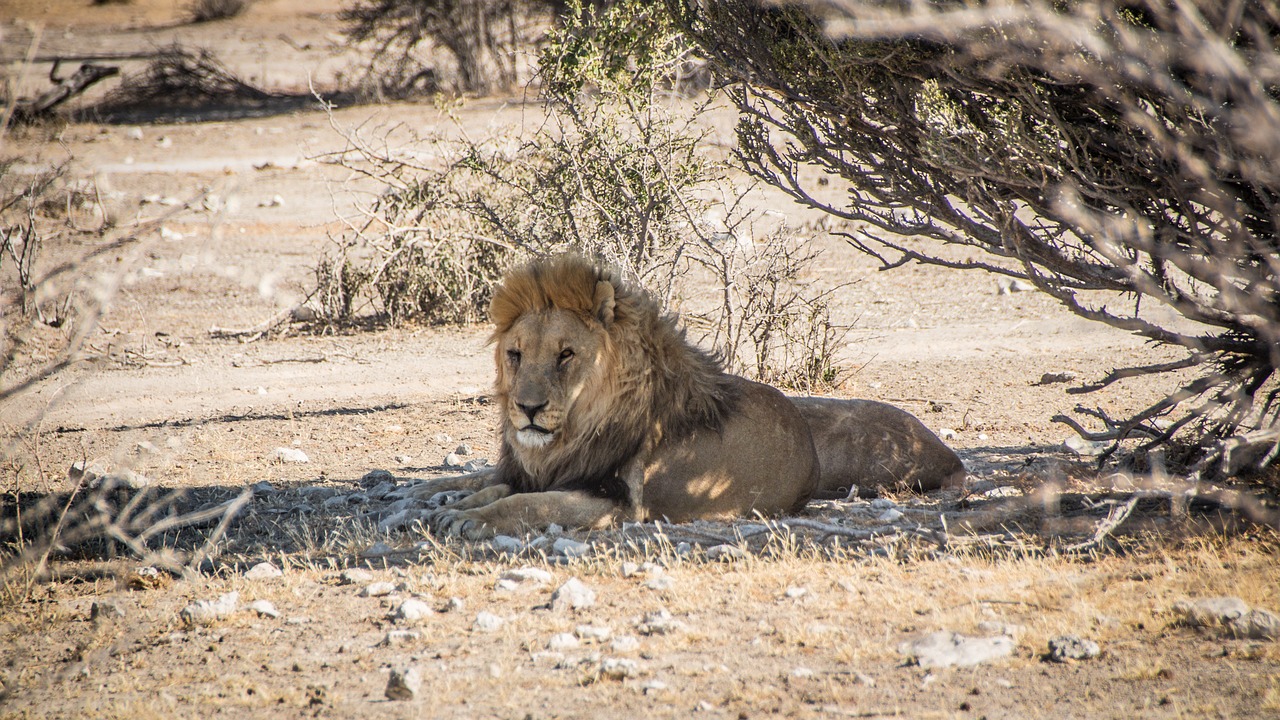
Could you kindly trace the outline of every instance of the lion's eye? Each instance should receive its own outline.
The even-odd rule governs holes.
[[[508,362],[513,365],[519,365],[521,358],[521,352],[518,350],[507,350],[507,356]]]
[[[574,353],[572,349],[563,349],[559,356],[559,362],[562,364],[566,363],[569,360],[574,357]]]

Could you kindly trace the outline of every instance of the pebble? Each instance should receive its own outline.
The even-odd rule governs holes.
[[[559,587],[553,594],[551,600],[552,610],[561,611],[566,609],[579,610],[591,607],[596,603],[596,593],[576,577],[572,577]]]
[[[950,428],[940,428],[937,433],[939,437],[944,440],[952,440],[956,439],[957,435],[956,431]]]
[[[382,481],[367,490],[366,494],[368,498],[376,500],[382,500],[392,493],[395,489],[395,485],[394,481]]]
[[[1022,634],[1024,628],[1020,625],[1012,623],[1007,623],[996,621],[985,621],[978,623],[977,629],[981,632],[991,635],[1004,635],[1016,639]]]
[[[433,609],[425,602],[419,599],[411,598],[402,602],[397,609],[394,615],[394,619],[398,621],[409,622],[418,622],[434,614]]]
[[[902,643],[899,647],[899,652],[913,660],[922,668],[936,668],[956,666],[967,667],[995,660],[1012,654],[1015,644],[1013,639],[1003,635],[978,638],[968,637],[958,633],[946,631],[939,631],[918,639]]]
[[[404,669],[392,669],[385,691],[385,695],[389,700],[398,701],[413,699],[418,693],[421,687],[422,678],[418,669],[412,666]]]
[[[786,598],[793,599],[798,599],[803,597],[808,594],[808,589],[803,587],[788,587],[784,594]]]
[[[504,572],[500,575],[500,579],[519,584],[531,583],[541,585],[550,584],[554,579],[553,575],[544,569],[532,567],[522,567],[510,569]]]
[[[1020,497],[1024,494],[1019,488],[1011,486],[998,486],[980,493],[980,497],[992,499]]]
[[[396,591],[396,584],[385,581],[380,581],[371,583],[362,588],[358,595],[362,597],[383,597],[391,594]]]
[[[121,619],[126,617],[126,613],[118,602],[109,600],[97,600],[91,604],[89,616],[91,620],[100,621],[106,619]]]
[[[465,606],[464,601],[458,597],[450,597],[443,609],[444,612],[458,612],[463,610]]]
[[[1069,436],[1063,443],[1064,447],[1069,451],[1081,457],[1095,457],[1102,454],[1110,447],[1111,443],[1104,441],[1093,441],[1077,436]]]
[[[273,564],[269,562],[262,562],[255,565],[243,574],[245,579],[258,581],[278,578],[283,576],[283,572]]]
[[[1076,379],[1076,374],[1069,372],[1044,373],[1037,384],[1042,385],[1071,382]]]
[[[260,497],[275,493],[277,490],[273,484],[268,481],[260,481],[250,486],[250,488],[253,494]]]
[[[591,551],[592,547],[590,544],[563,537],[560,537],[555,540],[552,546],[554,554],[568,558],[576,558],[584,556]]]
[[[368,570],[361,568],[350,568],[343,571],[340,576],[340,583],[344,585],[360,585],[372,582],[374,577],[373,573]]]
[[[490,547],[496,552],[500,554],[516,555],[524,550],[524,544],[518,539],[514,537],[506,535],[498,535],[490,540]]]
[[[360,554],[362,558],[382,558],[392,553],[396,550],[386,543],[380,541],[375,543]]]
[[[394,461],[401,466],[405,466],[409,465],[412,461],[413,457],[406,454],[397,454],[392,457]]]
[[[484,458],[478,458],[466,462],[463,466],[464,471],[469,472],[475,472],[489,466],[489,461]]]
[[[281,616],[280,612],[276,608],[270,601],[264,600],[257,600],[247,605],[248,609],[252,610],[262,617],[267,617],[275,619]]]
[[[646,615],[641,622],[637,624],[637,630],[644,635],[667,635],[679,633],[684,631],[688,628],[683,622],[673,617],[669,611],[663,609]]]
[[[309,463],[309,458],[305,452],[298,448],[282,447],[277,447],[272,452],[271,459],[278,463],[301,464]]]
[[[624,635],[614,638],[610,644],[612,651],[619,653],[632,652],[636,650],[640,647],[640,642],[637,637],[630,635]]]
[[[872,509],[879,510],[897,509],[897,504],[893,501],[886,498],[878,498],[871,501],[869,505]]]
[[[578,648],[580,644],[578,637],[571,633],[560,633],[551,637],[547,644],[547,649],[554,652],[561,652]]]
[[[452,438],[447,434],[443,433],[439,433],[433,436],[433,441],[443,445],[446,445],[452,442]]]
[[[726,562],[732,562],[746,559],[747,553],[735,545],[723,544],[710,547],[706,551],[707,558],[713,561]]]
[[[1088,660],[1098,657],[1101,651],[1099,646],[1096,642],[1073,635],[1055,636],[1049,640],[1047,657],[1052,661],[1062,663],[1077,660]]]
[[[1265,609],[1253,609],[1239,597],[1213,597],[1194,600],[1186,599],[1175,602],[1173,612],[1186,624],[1197,627],[1220,628],[1231,636],[1244,639],[1265,640],[1280,639],[1280,616]]]
[[[886,510],[877,517],[877,521],[883,523],[893,523],[901,520],[904,516],[903,512],[895,508],[891,508]]]
[[[665,691],[668,687],[666,683],[655,679],[656,680],[651,680],[642,685],[642,690],[645,695],[654,694]]]
[[[389,482],[394,483],[395,480],[393,475],[390,471],[383,469],[376,469],[368,472],[361,477],[361,485],[367,487],[385,482]]]
[[[461,456],[470,455],[472,451],[472,448],[470,444],[464,442],[456,447],[454,454]]]
[[[501,617],[486,611],[482,611],[477,614],[473,626],[476,631],[483,632],[495,632],[505,624],[505,620]]]
[[[675,583],[675,579],[669,576],[661,575],[662,576],[652,577],[641,583],[646,588],[656,591],[666,591],[672,588]]]
[[[806,667],[800,666],[793,668],[790,674],[793,678],[804,679],[812,678],[815,674],[813,670]]]
[[[258,201],[258,207],[279,207],[284,205],[284,200],[282,196],[278,194],[276,194],[271,197]]]
[[[386,633],[383,640],[379,643],[381,646],[388,647],[405,644],[409,642],[420,638],[421,634],[417,632],[408,630],[391,630]]]
[[[611,634],[611,630],[608,626],[598,625],[579,625],[575,627],[574,633],[579,639],[593,641],[602,642],[608,639]]]
[[[459,468],[463,466],[466,461],[456,453],[450,453],[445,456],[443,463],[444,466],[452,468]]]
[[[620,681],[628,678],[632,678],[638,675],[639,669],[638,663],[634,660],[622,658],[604,658],[600,661],[599,670],[600,676],[607,679]]]
[[[212,625],[218,620],[232,614],[238,607],[239,593],[234,591],[221,595],[217,601],[204,600],[198,601],[187,606],[179,613],[182,620],[189,625]]]

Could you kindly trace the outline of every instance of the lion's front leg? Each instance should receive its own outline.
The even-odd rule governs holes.
[[[433,497],[442,493],[449,493],[453,495],[464,493],[474,493],[497,482],[496,477],[496,468],[489,467],[465,475],[433,479],[411,486],[404,491],[404,495],[419,500],[429,500]]]
[[[526,531],[541,530],[554,523],[565,527],[602,528],[612,524],[620,515],[622,509],[612,501],[576,491],[549,491],[509,495],[483,505],[462,509],[452,506],[437,514],[433,526],[439,534],[457,536],[470,540],[481,540],[498,534],[517,535]]]

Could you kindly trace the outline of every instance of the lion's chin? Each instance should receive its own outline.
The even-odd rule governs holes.
[[[554,437],[554,433],[528,429],[523,429],[515,432],[515,437],[518,443],[529,448],[540,448],[544,447],[550,443]]]

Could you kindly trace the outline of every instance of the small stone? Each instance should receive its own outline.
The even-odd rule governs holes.
[[[466,462],[463,466],[463,470],[467,472],[476,472],[489,466],[489,461],[484,458],[478,458]]]
[[[652,577],[641,583],[645,588],[656,591],[661,592],[669,590],[675,585],[675,579],[669,576],[661,575],[662,576]]]
[[[1012,654],[1015,644],[1013,639],[1003,635],[994,637],[972,638],[953,632],[939,631],[919,639],[902,643],[898,650],[923,668],[937,668],[955,666],[965,667],[992,661]]]
[[[470,455],[472,451],[472,448],[470,444],[465,442],[459,445],[458,445],[454,452],[457,455],[461,456]]]
[[[363,475],[360,482],[363,487],[370,487],[385,482],[395,483],[394,475],[390,471],[383,469],[376,469],[368,472]]]
[[[270,601],[264,600],[257,600],[246,606],[251,610],[255,612],[260,616],[267,617],[275,619],[281,616],[280,612],[276,608]]]
[[[556,538],[564,533],[564,528],[560,525],[556,523],[551,523],[546,528],[544,532],[545,536],[552,538]]]
[[[417,695],[421,687],[422,680],[421,675],[417,668],[412,666],[404,669],[392,669],[385,691],[385,696],[390,700],[396,701],[411,700]]]
[[[397,609],[394,615],[394,619],[398,621],[414,623],[419,622],[434,614],[433,609],[424,601],[415,598],[411,598],[402,602]]]
[[[1088,660],[1098,657],[1100,653],[1100,647],[1096,642],[1073,635],[1063,635],[1049,639],[1047,657],[1052,661],[1062,663],[1078,660]]]
[[[322,507],[327,510],[336,510],[345,507],[349,502],[352,496],[346,495],[335,495],[324,500]]]
[[[624,578],[629,578],[640,573],[640,565],[634,562],[626,561],[621,564],[621,573]]]
[[[610,645],[612,651],[618,653],[632,652],[636,650],[640,647],[640,640],[634,636],[628,635],[624,635],[614,638]]]
[[[950,428],[944,428],[939,429],[937,433],[940,439],[947,440],[954,440],[958,437],[956,431]]]
[[[668,687],[666,683],[655,679],[647,682],[642,685],[642,692],[646,695],[656,694],[665,691]]]
[[[1234,636],[1245,639],[1264,640],[1273,640],[1280,639],[1280,616],[1267,610],[1255,608],[1244,616],[1229,625],[1229,629]]]
[[[394,553],[395,549],[386,543],[380,541],[375,543],[360,554],[362,558],[380,558]]]
[[[901,520],[904,516],[903,512],[895,508],[887,509],[877,517],[877,521],[883,523],[893,523]]]
[[[1023,626],[1017,624],[994,621],[984,621],[977,624],[978,630],[989,635],[995,634],[1004,635],[1016,639],[1022,634]]]
[[[686,541],[682,541],[676,545],[676,554],[682,557],[688,557],[692,551],[692,545]]]
[[[524,544],[518,539],[514,537],[505,535],[496,535],[490,542],[490,547],[499,554],[516,555],[524,550]]]
[[[372,499],[380,500],[391,494],[395,489],[395,484],[391,481],[384,481],[375,485],[366,492],[367,496]]]
[[[253,494],[258,497],[266,496],[278,492],[274,485],[268,481],[263,480],[253,484],[250,488]]]
[[[790,674],[793,678],[802,679],[808,679],[813,677],[816,673],[811,669],[800,665],[799,667],[793,668]]]
[[[1069,436],[1063,443],[1065,448],[1079,456],[1084,457],[1095,457],[1102,454],[1110,447],[1111,443],[1104,441],[1093,441],[1077,436]]]
[[[455,453],[448,453],[443,460],[443,465],[450,468],[458,468],[462,467],[465,461],[462,457]]]
[[[1045,385],[1070,382],[1076,379],[1076,374],[1069,372],[1051,372],[1049,373],[1044,373],[1037,384],[1040,385]]]
[[[578,639],[600,642],[607,640],[611,634],[611,630],[608,626],[598,625],[578,625],[575,629],[574,633]]]
[[[138,141],[142,140],[144,136],[143,131],[141,127],[134,126],[129,128],[126,133],[127,139]]]
[[[452,438],[448,434],[442,433],[438,433],[432,437],[434,442],[444,445],[446,445],[452,442]]]
[[[145,440],[136,443],[135,448],[136,452],[140,455],[156,456],[160,454],[160,448],[153,443]]]
[[[384,581],[379,581],[367,585],[360,591],[359,596],[364,597],[383,597],[391,594],[396,591],[396,584]]]
[[[998,486],[980,493],[980,497],[990,499],[1022,497],[1023,493],[1019,488],[1011,486]]]
[[[386,633],[383,640],[379,644],[380,646],[391,647],[405,644],[420,638],[421,634],[417,632],[408,630],[391,630]]]
[[[1251,607],[1238,597],[1212,597],[1193,600],[1180,600],[1174,604],[1173,611],[1189,625],[1199,627],[1221,627],[1239,619],[1249,613]]]
[[[592,547],[589,543],[577,541],[566,537],[556,538],[552,546],[554,554],[568,558],[576,558],[584,556],[591,551]]]
[[[875,510],[882,510],[895,509],[898,507],[895,502],[886,498],[878,498],[871,501],[868,506]]]
[[[733,562],[743,560],[747,558],[747,553],[737,546],[726,544],[721,544],[710,547],[706,551],[707,558],[713,561],[726,562]]]
[[[187,625],[203,625],[208,626],[233,613],[238,607],[239,593],[233,591],[220,596],[217,601],[202,600],[188,605],[180,612],[180,616]]]
[[[446,612],[458,612],[464,609],[465,605],[464,601],[458,597],[450,597],[443,609]]]
[[[639,667],[637,662],[631,659],[619,658],[605,658],[601,660],[599,668],[599,675],[604,678],[619,681],[637,676],[639,672]]]
[[[272,451],[271,458],[276,463],[302,464],[309,463],[309,458],[304,451],[297,448],[283,447],[277,447]]]
[[[808,595],[808,589],[803,587],[788,587],[784,594],[786,598],[793,599],[798,599]]]
[[[362,568],[350,568],[343,571],[340,576],[340,583],[344,585],[360,585],[372,582],[374,576],[372,572]]]
[[[676,634],[684,631],[688,628],[683,622],[673,617],[669,611],[664,609],[648,614],[637,626],[637,630],[644,635],[667,635]]]
[[[392,457],[394,461],[401,466],[405,466],[409,465],[412,461],[412,457],[406,454],[397,454]]]
[[[580,644],[578,637],[571,633],[560,633],[553,636],[547,643],[547,649],[556,652],[562,652],[578,648]]]
[[[530,567],[523,567],[507,570],[500,575],[500,580],[507,580],[519,584],[530,584],[543,585],[550,584],[554,579],[551,573],[540,568]]]
[[[482,611],[477,614],[473,626],[476,631],[489,633],[497,631],[505,624],[505,620],[501,617],[486,611]]]
[[[244,573],[244,579],[258,581],[278,578],[283,576],[283,572],[273,564],[269,562],[262,562],[255,565]]]
[[[308,624],[313,620],[308,616],[297,616],[286,619],[285,624],[297,626]]]
[[[258,201],[258,207],[278,207],[284,205],[284,200],[282,196],[278,194],[276,194],[271,197]]]
[[[854,679],[858,682],[868,687],[876,687],[876,680],[870,676],[860,672],[854,672]]]
[[[125,612],[117,601],[107,600],[99,600],[92,603],[90,609],[90,619],[96,621],[121,619],[127,616]]]
[[[560,611],[567,609],[578,610],[588,608],[594,605],[596,601],[596,593],[575,577],[571,577],[553,593],[551,600],[551,606],[553,610]]]

